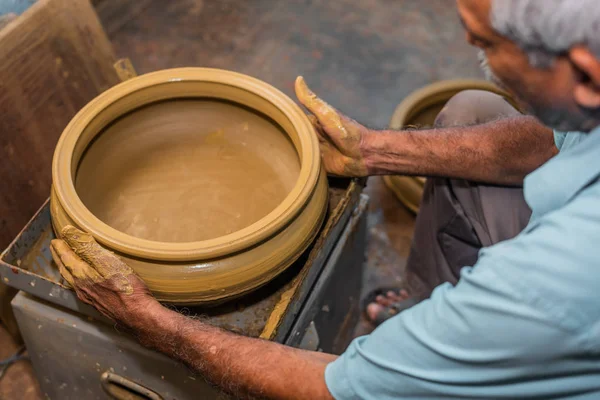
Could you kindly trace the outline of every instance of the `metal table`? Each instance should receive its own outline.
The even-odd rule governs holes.
[[[52,399],[114,398],[119,399],[179,399],[216,398],[220,395],[206,383],[182,365],[158,353],[144,348],[128,335],[120,332],[94,309],[80,302],[71,290],[65,287],[50,254],[49,243],[54,238],[47,201],[18,236],[0,256],[0,277],[3,282],[21,291],[11,302],[43,393]],[[292,346],[341,354],[352,337],[353,329],[360,313],[358,305],[365,249],[367,196],[361,193],[363,182],[355,180],[330,179],[330,196],[328,216],[315,242],[295,264],[270,283],[246,296],[218,306],[209,308],[189,307],[176,309],[183,314],[202,317],[212,324],[244,335],[271,340]]]

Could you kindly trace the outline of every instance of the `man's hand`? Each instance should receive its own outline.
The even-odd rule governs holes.
[[[237,335],[184,316],[161,305],[152,296],[143,281],[117,256],[99,246],[92,236],[68,225],[61,232],[62,239],[53,240],[51,244],[52,254],[63,276],[74,289],[81,300],[96,307],[101,313],[127,328],[145,346],[159,351],[186,364],[225,392],[243,398],[294,399],[333,399],[325,383],[324,375],[325,367],[337,358],[333,355],[290,348],[273,342]]]
[[[395,131],[391,130],[373,131],[345,116],[315,95],[307,86],[302,77],[298,77],[295,84],[297,98],[310,112],[309,116],[318,135],[323,163],[330,174],[341,176],[362,177],[372,175],[396,175],[437,176],[505,185],[522,185],[524,177],[537,168],[557,153],[552,130],[544,126],[533,117],[517,115],[474,125],[467,123],[463,126],[439,127],[432,129]],[[476,115],[480,105],[476,101],[465,106],[471,107]],[[459,110],[464,114],[464,104]]]
[[[302,77],[297,77],[295,84],[295,89],[298,100],[313,114],[308,116],[313,124],[319,138],[321,154],[326,169],[331,175],[354,177],[363,177],[369,175],[364,153],[365,136],[370,132],[367,128],[344,115],[316,96],[308,87]]]
[[[145,311],[159,304],[152,296],[144,282],[134,273],[132,269],[117,256],[99,245],[90,234],[83,232],[72,226],[66,226],[61,232],[62,239],[56,239],[51,242],[51,249],[52,255],[64,279],[72,286],[80,300],[97,308],[102,314],[126,327],[135,324],[137,319],[141,317],[140,311]]]

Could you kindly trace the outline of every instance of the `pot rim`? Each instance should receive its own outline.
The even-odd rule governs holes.
[[[311,197],[317,185],[321,164],[318,142],[311,123],[305,114],[294,101],[271,85],[246,75],[226,70],[207,68],[176,68],[149,73],[126,81],[104,92],[90,102],[74,116],[63,132],[56,146],[52,167],[53,189],[59,202],[76,225],[92,234],[100,243],[110,248],[132,256],[165,261],[178,261],[199,260],[219,257],[240,251],[264,241],[284,228],[304,207]],[[281,203],[268,214],[252,224],[236,232],[208,240],[189,242],[161,242],[138,238],[116,230],[98,218],[83,204],[76,191],[72,172],[73,154],[82,133],[92,120],[109,106],[125,96],[153,86],[183,81],[216,83],[237,88],[254,94],[269,102],[285,115],[297,132],[298,142],[292,140],[300,162],[300,171],[295,185]],[[119,118],[122,113],[115,113],[113,120]]]
[[[455,94],[464,90],[482,90],[491,92],[503,96],[514,106],[518,108],[517,104],[513,101],[508,93],[491,82],[481,79],[452,79],[435,82],[420,88],[409,94],[395,109],[389,124],[390,129],[401,129],[406,126],[408,122],[416,113],[433,105],[439,103],[440,99],[446,101]]]

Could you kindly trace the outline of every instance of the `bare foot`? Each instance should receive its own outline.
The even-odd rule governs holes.
[[[393,291],[388,291],[384,297],[384,295],[380,295],[375,298],[375,302],[369,304],[366,309],[367,316],[370,322],[374,323],[377,320],[377,316],[383,311],[394,304],[408,299],[410,296],[406,290],[402,289],[397,293]]]

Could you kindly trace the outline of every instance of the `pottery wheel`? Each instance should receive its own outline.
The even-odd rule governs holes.
[[[185,242],[206,240],[235,232],[259,220],[280,204],[296,183],[300,169],[298,155],[286,134],[270,119],[235,104],[211,99],[180,99],[151,104],[128,114],[111,124],[90,144],[79,165],[76,178],[76,189],[85,206],[98,218],[115,229],[139,238],[165,242]]]

